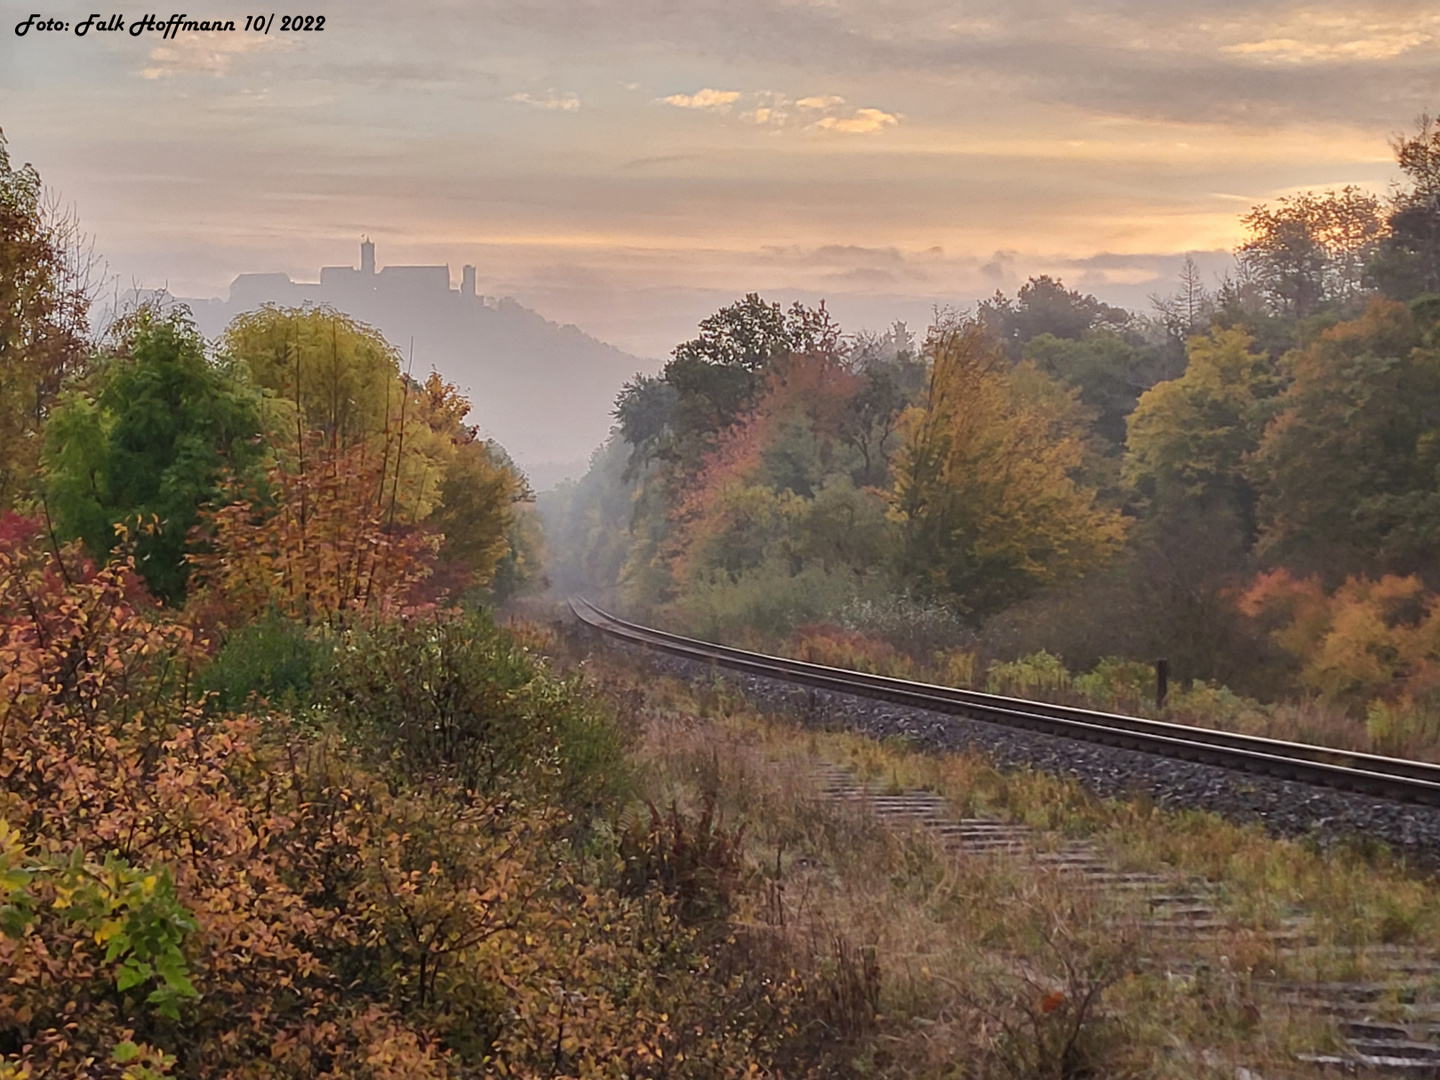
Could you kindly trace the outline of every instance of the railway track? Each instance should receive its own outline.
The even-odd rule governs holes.
[[[1440,956],[1419,948],[1384,945],[1338,946],[1317,938],[1310,914],[1298,909],[1278,925],[1253,928],[1226,911],[1223,882],[1122,869],[1089,842],[1042,836],[1029,826],[1000,818],[960,817],[936,791],[903,790],[863,780],[843,766],[817,760],[812,766],[815,787],[824,800],[876,816],[893,828],[919,828],[956,856],[1022,859],[1064,877],[1078,888],[1101,891],[1136,910],[1153,953],[1139,959],[1181,977],[1198,974],[1213,962],[1212,946],[1232,933],[1252,931],[1270,942],[1279,971],[1255,978],[1263,1016],[1286,1010],[1329,1017],[1342,1048],[1298,1054],[1296,1062],[1307,1073],[1440,1079]],[[627,622],[577,598],[569,603],[581,622],[618,641],[757,677],[1085,741],[1428,807],[1440,806],[1440,766],[1237,734],[876,676],[717,645]],[[1342,974],[1357,966],[1366,973],[1363,978]]]
[[[570,598],[570,608],[583,623],[612,638],[686,659],[770,679],[1062,737],[1405,803],[1440,808],[1440,765],[1209,729],[904,680],[841,669],[714,644],[650,628],[610,615],[582,598]]]

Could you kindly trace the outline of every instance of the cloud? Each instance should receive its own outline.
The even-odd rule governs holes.
[[[178,37],[153,49],[148,56],[149,64],[139,72],[144,79],[152,80],[186,74],[207,74],[219,77],[229,74],[240,57],[269,47],[284,48],[285,39],[263,37],[250,34],[223,33],[214,35],[196,33]]]
[[[1431,35],[1411,31],[1338,41],[1308,41],[1287,37],[1240,43],[1223,47],[1222,52],[1243,56],[1256,57],[1264,60],[1297,63],[1368,61],[1390,59],[1433,40]]]
[[[849,134],[868,134],[878,132],[889,126],[898,124],[900,117],[876,108],[859,108],[850,118],[831,115],[823,117],[814,124],[819,129]]]
[[[902,115],[875,108],[852,109],[845,107],[845,98],[835,94],[805,96],[794,101],[779,91],[765,90],[743,95],[756,103],[754,107],[741,114],[741,118],[763,126],[782,128],[795,124],[807,125],[813,129],[849,134],[870,134],[899,123]]]
[[[506,101],[522,103],[547,110],[572,112],[577,111],[581,108],[581,102],[578,96],[569,93],[565,94],[557,94],[554,90],[550,90],[544,98],[538,98],[524,92],[518,92],[507,96]]]
[[[722,112],[728,112],[730,108],[742,95],[739,91],[718,90],[710,88],[704,88],[691,95],[677,94],[668,96],[660,100],[675,107]]]

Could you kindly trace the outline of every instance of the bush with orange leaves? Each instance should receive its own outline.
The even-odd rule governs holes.
[[[1300,663],[1299,682],[1329,700],[1358,708],[1377,698],[1388,700],[1429,698],[1440,689],[1440,597],[1427,592],[1418,577],[1386,575],[1377,580],[1354,576],[1329,595],[1315,577],[1297,579],[1283,569],[1259,576],[1239,599],[1242,612],[1271,623],[1273,639]]]
[[[714,967],[716,956],[658,888],[623,888],[617,854],[576,855],[575,824],[562,808],[499,786],[468,792],[441,772],[420,779],[386,767],[335,731],[301,727],[284,715],[219,715],[189,694],[190,670],[203,661],[204,641],[145,600],[126,559],[97,570],[81,565],[73,550],[46,550],[37,529],[9,519],[0,530],[0,994],[0,1077],[458,1078],[476,1076],[727,1076],[763,1069],[796,1027],[800,980]]]
[[[885,642],[866,637],[860,633],[829,625],[815,624],[798,628],[791,640],[789,651],[795,658],[813,663],[899,678],[912,679],[916,677],[916,665],[912,659]]]
[[[205,524],[209,537],[208,549],[190,557],[201,587],[200,607],[230,619],[251,620],[270,610],[305,623],[346,624],[363,612],[392,612],[402,605],[412,587],[427,575],[440,538],[425,534],[397,514],[399,478],[390,462],[363,445],[349,448],[328,447],[313,433],[294,466],[279,461],[268,470],[268,497],[250,498],[237,486],[231,492],[232,500],[210,512]]]

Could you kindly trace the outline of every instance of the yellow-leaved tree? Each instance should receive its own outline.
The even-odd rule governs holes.
[[[926,395],[902,417],[903,441],[894,461],[890,516],[900,528],[901,575],[927,592],[940,595],[976,615],[1000,609],[1036,587],[1078,576],[1107,560],[1122,544],[1125,524],[1118,511],[1098,504],[1095,490],[1077,480],[1086,457],[1081,411],[1075,395],[1026,363],[1012,368],[1001,347],[975,322],[938,326],[927,345],[931,363]]]
[[[374,458],[387,478],[387,502],[394,501],[396,517],[413,522],[424,519],[436,506],[460,425],[443,393],[435,394],[403,372],[400,353],[378,331],[327,306],[288,308],[267,305],[233,319],[222,340],[227,353],[246,362],[255,384],[267,391],[272,405],[276,440],[294,459],[294,468],[305,471],[304,452],[313,442],[336,453],[361,446],[364,458]]]
[[[233,613],[251,618],[270,608],[309,622],[345,620],[350,612],[376,607],[389,608],[415,600],[414,585],[430,576],[430,593],[491,585],[512,547],[517,503],[530,497],[526,481],[500,448],[484,441],[464,421],[471,403],[434,371],[423,383],[402,372],[399,352],[377,331],[329,307],[264,308],[237,317],[225,334],[225,351],[248,365],[255,382],[267,392],[277,455],[270,475],[268,500],[238,502],[212,517],[213,549],[199,560],[203,574]]]

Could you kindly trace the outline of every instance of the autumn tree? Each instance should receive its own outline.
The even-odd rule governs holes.
[[[1071,475],[1083,464],[1084,444],[1077,426],[1076,396],[1028,365],[1012,370],[1002,348],[977,322],[936,327],[928,345],[933,367],[922,402],[905,414],[903,442],[896,456],[890,514],[900,530],[899,570],[904,579],[977,615],[995,611],[1039,586],[1083,574],[1119,549],[1124,525],[1117,512],[1097,505],[1094,491],[1078,484]]]
[[[743,416],[763,387],[767,371],[778,360],[794,352],[838,352],[840,332],[822,306],[814,310],[797,303],[787,311],[753,293],[701,321],[697,336],[677,346],[657,379],[639,377],[624,388],[615,409],[622,433],[640,458],[656,457],[676,463],[683,471],[694,467],[720,434]]]
[[[401,355],[379,332],[329,307],[285,308],[269,305],[234,318],[222,338],[227,352],[246,361],[256,384],[299,410],[296,422],[301,430],[322,432],[327,442],[337,446],[353,446],[398,424],[401,394]]]
[[[410,520],[395,520],[388,473],[379,458],[365,454],[363,446],[335,448],[313,433],[304,449],[305,469],[298,470],[277,459],[268,469],[263,497],[250,498],[238,487],[206,514],[205,527],[210,543],[190,557],[200,584],[200,602],[206,618],[233,627],[254,621],[272,612],[307,625],[348,626],[363,612],[393,613],[405,604],[416,584],[430,574],[437,539],[420,531]]]
[[[184,600],[189,573],[185,556],[196,549],[190,532],[199,522],[202,508],[222,497],[227,477],[253,477],[265,454],[261,402],[243,365],[224,358],[212,359],[186,308],[164,311],[146,305],[116,326],[114,348],[97,359],[91,380],[62,398],[46,427],[44,456],[46,500],[61,538],[80,538],[93,558],[103,562],[116,544],[116,525],[137,520],[152,526],[135,535],[139,570],[153,594],[171,604]]]
[[[456,441],[465,437],[460,422],[469,406],[466,401],[458,417],[452,416],[455,402],[446,400],[443,380],[435,384],[418,381],[403,371],[399,352],[381,333],[332,308],[308,306],[289,309],[270,305],[236,317],[223,335],[223,349],[248,365],[255,381],[280,408],[273,424],[283,451],[299,455],[312,431],[322,434],[322,443],[336,451],[363,445],[366,456],[378,457],[380,471],[387,474],[398,512],[417,522],[433,511]]]
[[[489,585],[506,559],[512,557],[517,504],[530,496],[522,474],[497,445],[483,441],[466,419],[471,407],[468,398],[434,371],[422,381],[403,370],[399,351],[376,330],[328,307],[267,307],[236,317],[224,335],[226,348],[246,361],[284,414],[278,421],[287,477],[301,478],[314,467],[333,470],[343,458],[344,468],[373,478],[373,487],[355,507],[356,526],[377,511],[390,531],[419,528],[445,536],[433,585],[462,590],[472,584]],[[323,448],[323,459],[306,457]],[[538,550],[530,561],[538,566]]]
[[[88,352],[89,262],[72,216],[57,213],[45,200],[41,178],[32,165],[12,168],[4,135],[0,131],[0,512],[11,509],[18,499],[34,493],[27,489],[38,473],[42,443],[42,428],[67,378],[83,368]]]
[[[1375,581],[1363,575],[1348,577],[1328,594],[1318,576],[1298,578],[1283,569],[1260,574],[1238,598],[1241,611],[1270,629],[1273,640],[1299,663],[1298,680],[1302,688],[1357,710],[1378,699],[1424,701],[1431,714],[1440,692],[1440,599],[1415,576],[1384,575]]]
[[[1269,557],[1306,572],[1320,572],[1331,585],[1349,574],[1420,571],[1435,581],[1440,574],[1434,539],[1440,526],[1440,360],[1434,341],[1437,311],[1422,301],[1415,312],[1399,303],[1375,300],[1361,318],[1332,327],[1282,363],[1289,385],[1278,401],[1278,413],[1258,446],[1252,471],[1260,490],[1261,548]]]

